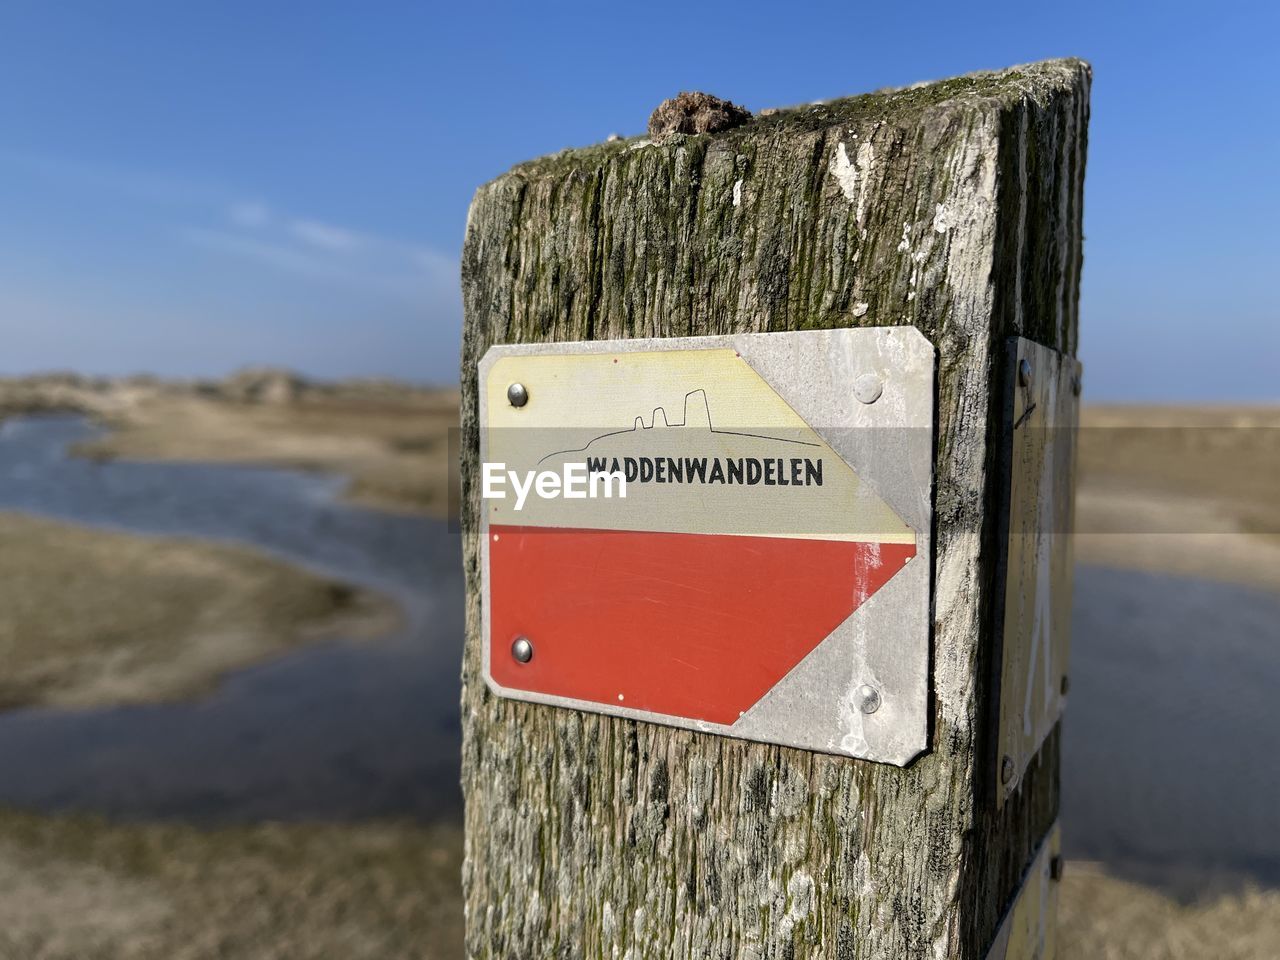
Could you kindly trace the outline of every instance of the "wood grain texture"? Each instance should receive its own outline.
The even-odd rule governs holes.
[[[1068,59],[784,111],[723,133],[612,143],[527,163],[479,189],[470,211],[462,264],[465,322],[462,363],[463,542],[468,594],[463,697],[468,955],[487,958],[840,958],[980,958],[1058,804],[1058,734],[1050,736],[1016,796],[998,812],[989,784],[994,742],[997,449],[1005,338],[1019,334],[1061,350],[1075,351],[1089,67]],[[712,334],[914,323],[939,349],[931,752],[904,769],[499,699],[489,693],[480,675],[476,363],[491,343]]]

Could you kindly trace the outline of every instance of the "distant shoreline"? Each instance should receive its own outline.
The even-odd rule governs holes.
[[[1280,498],[1274,486],[1280,474],[1280,407],[1208,406],[1204,407],[1098,406],[1082,410],[1077,489],[1075,555],[1078,562],[1186,576],[1280,590]]]
[[[95,378],[66,374],[0,379],[0,420],[13,415],[63,412],[84,414],[108,429],[108,434],[73,451],[89,458],[229,463],[327,471],[350,478],[345,498],[368,508],[441,517],[447,516],[450,473],[448,432],[458,424],[458,390],[416,387],[391,381],[354,380],[331,383],[312,381],[280,369],[242,372],[220,381],[166,381],[151,377]]]
[[[350,478],[344,498],[367,508],[446,518],[457,465],[450,460],[449,433],[459,424],[459,394],[457,388],[424,388],[391,381],[314,382],[280,369],[242,372],[220,381],[168,381],[150,377],[107,379],[61,374],[0,380],[0,415],[58,411],[83,413],[108,428],[108,434],[73,451],[86,457],[245,464],[327,471]],[[1270,488],[1280,471],[1280,406],[1214,405],[1199,406],[1108,405],[1083,408],[1078,478],[1076,556],[1080,562],[1227,581],[1280,590],[1280,500]]]

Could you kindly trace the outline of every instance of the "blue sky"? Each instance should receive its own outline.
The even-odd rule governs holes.
[[[1066,54],[1091,59],[1095,75],[1087,192],[1081,339],[1091,400],[1280,400],[1280,241],[1280,108],[1274,60],[1280,18],[1268,5],[978,4],[512,4],[90,2],[6,0],[0,17],[0,374],[49,369],[207,375],[250,364],[281,364],[321,376],[388,375],[437,382],[455,381],[460,317],[456,273],[467,204],[476,186],[524,158],[643,129],[652,106],[680,89],[706,89],[757,110]]]

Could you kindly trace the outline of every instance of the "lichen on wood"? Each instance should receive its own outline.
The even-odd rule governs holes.
[[[1051,735],[1017,795],[998,812],[989,788],[995,645],[997,455],[1005,338],[1019,334],[1066,352],[1075,351],[1081,254],[1081,212],[1090,71],[1081,61],[1060,60],[771,113],[720,133],[613,142],[524,164],[480,188],[471,209],[463,255],[462,457],[467,626],[463,697],[468,955],[489,958],[838,958],[842,960],[981,957],[1037,843],[1058,813],[1058,734]],[[489,693],[480,674],[477,362],[491,343],[737,333],[894,324],[915,324],[938,348],[932,726],[930,752],[904,769],[501,699]]]

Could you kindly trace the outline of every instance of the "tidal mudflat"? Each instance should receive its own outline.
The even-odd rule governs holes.
[[[461,581],[456,537],[441,519],[352,506],[343,499],[344,479],[323,473],[219,463],[142,462],[68,455],[100,438],[102,430],[79,415],[14,416],[0,425],[0,533],[5,539],[0,630],[24,668],[7,674],[10,708],[0,722],[0,955],[58,958],[295,957],[457,957],[461,952],[457,691]]]
[[[205,671],[206,681],[165,693],[100,700],[16,698],[27,706],[0,715],[0,891],[0,954],[64,957],[461,957],[459,884],[462,840],[457,824],[457,666],[461,635],[461,579],[457,536],[430,514],[443,504],[448,465],[442,431],[432,440],[399,399],[383,408],[381,434],[336,417],[337,441],[326,439],[325,405],[340,396],[275,376],[215,387],[142,385],[146,414],[131,420],[129,390],[78,383],[68,404],[25,401],[18,409],[78,410],[94,418],[20,418],[0,427],[0,509],[26,514],[0,521],[36,540],[44,528],[112,544],[100,555],[128,558],[132,544],[212,553],[204,576],[182,581],[184,617],[143,616],[183,564],[91,563],[28,579],[23,603],[55,612],[69,588],[113,599],[133,621],[161,624],[167,652],[184,651],[204,608],[232,618],[233,591],[280,576],[281,610],[248,624],[278,638],[263,661]],[[1258,571],[1273,558],[1274,486],[1242,478],[1274,467],[1270,434],[1259,428],[1215,440],[1215,428],[1161,433],[1156,418],[1134,435],[1084,431],[1079,519],[1094,541],[1079,538],[1071,701],[1064,726],[1063,823],[1070,860],[1063,884],[1062,954],[1070,958],[1271,957],[1280,941],[1280,832],[1267,799],[1277,792],[1272,694],[1280,680],[1280,595]],[[324,596],[341,608],[364,596],[396,606],[398,624],[360,636]],[[418,491],[372,508],[340,472],[360,460],[388,470],[382,490]],[[68,617],[66,644],[113,648],[128,636],[98,632],[96,614]],[[185,408],[182,431],[147,427],[171,401]],[[1188,501],[1214,522],[1212,531],[1195,527],[1178,509]],[[435,456],[434,481],[413,466]],[[301,422],[303,438],[290,448],[284,434]],[[1126,549],[1129,536],[1147,537],[1148,549]]]

